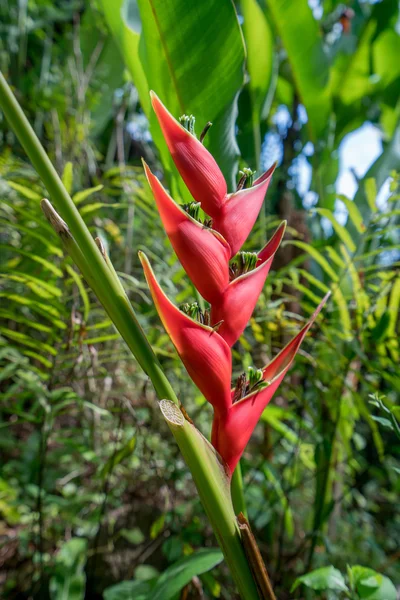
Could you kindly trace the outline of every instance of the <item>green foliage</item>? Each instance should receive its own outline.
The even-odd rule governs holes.
[[[331,566],[318,569],[296,579],[292,591],[302,585],[315,591],[324,592],[334,592],[332,598],[350,598],[354,600],[368,599],[375,600],[396,600],[397,595],[396,590],[393,584],[388,578],[383,576],[372,569],[356,565],[357,566],[347,567],[347,573],[348,585],[346,585],[345,578],[340,571]],[[321,597],[318,593],[315,597]]]
[[[222,561],[223,556],[219,549],[203,549],[183,558],[172,565],[159,577],[144,582],[138,581],[124,582],[105,590],[104,596],[106,600],[133,599],[150,600],[174,600],[179,592],[191,581],[194,576],[200,575],[212,569]]]
[[[85,593],[85,580],[84,567],[86,560],[87,543],[85,539],[73,538],[64,544],[56,556],[55,562],[54,573],[50,579],[50,596],[56,600],[83,600]]]
[[[184,114],[195,114],[200,132],[209,120],[214,124],[206,138],[206,144],[220,165],[228,181],[233,185],[237,167],[237,148],[234,134],[237,94],[243,82],[244,48],[239,26],[232,1],[222,0],[216,4],[211,0],[204,1],[187,11],[186,2],[167,1],[161,0],[125,2],[120,14],[114,2],[103,0],[105,15],[115,36],[122,44],[123,57],[137,88],[144,109],[149,119],[152,135],[160,151],[164,163],[170,171],[174,169],[156,119],[149,106],[149,90],[154,90],[172,113],[177,117]],[[176,26],[176,14],[182,15],[180,27]],[[221,72],[226,74],[224,78],[219,77]],[[140,13],[141,31],[138,19]]]
[[[268,4],[274,24],[287,54],[287,59],[291,67],[295,88],[302,102],[307,110],[310,127],[310,137],[314,142],[327,131],[330,110],[330,103],[328,82],[329,76],[329,63],[324,50],[319,27],[313,16],[307,0],[299,0],[295,4],[289,0],[271,0]],[[298,35],[299,30],[307,32],[306,36]]]
[[[327,567],[323,567],[300,577],[296,580],[292,587],[293,592],[298,586],[303,585],[316,591],[320,591],[333,590],[337,592],[347,591],[347,587],[343,576],[340,571],[331,566]]]
[[[357,565],[350,568],[348,568],[348,576],[352,589],[356,591],[359,597],[363,599],[378,600],[396,600],[397,594],[396,590],[393,584],[388,578],[383,576],[372,569]]]
[[[261,121],[267,118],[277,80],[277,63],[274,53],[274,43],[272,30],[266,15],[256,0],[241,0],[240,9],[244,19],[242,27],[246,45],[247,55],[247,61],[246,66],[249,80],[245,85],[240,95],[239,128],[240,129],[239,142],[242,157],[256,168],[260,168],[260,158],[262,141],[261,134]]]

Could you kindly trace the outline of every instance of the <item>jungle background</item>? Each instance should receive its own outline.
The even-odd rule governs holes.
[[[91,231],[103,240],[150,341],[189,415],[208,436],[211,410],[188,379],[152,305],[137,256],[139,248],[150,256],[162,286],[177,304],[194,300],[194,290],[176,259],[162,227],[139,160],[144,157],[180,202],[188,201],[188,192],[179,180],[150,109],[149,90],[154,89],[175,116],[194,114],[198,135],[208,121],[214,122],[205,141],[223,170],[232,192],[245,166],[261,173],[276,160],[278,165],[261,214],[245,249],[259,249],[281,218],[288,221],[287,234],[248,328],[234,348],[234,377],[250,365],[263,366],[297,331],[329,288],[333,293],[322,320],[311,330],[292,369],[264,415],[241,461],[249,517],[279,598],[361,598],[388,600],[400,581],[400,443],[398,310],[399,306],[400,124],[400,14],[396,0],[340,2],[333,0],[242,0],[234,5],[228,0],[189,2],[181,0],[2,0],[0,7],[0,66]],[[157,407],[155,393],[41,213],[39,200],[47,194],[0,112],[1,335],[0,340],[0,596],[6,599],[235,598],[235,591],[185,465]],[[183,563],[186,575],[179,591],[167,592]],[[159,595],[146,595],[147,581],[157,582]]]

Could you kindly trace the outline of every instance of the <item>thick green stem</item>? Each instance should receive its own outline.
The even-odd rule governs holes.
[[[156,357],[116,276],[101,251],[97,246],[57,173],[35,134],[3,76],[0,71],[0,105],[7,119],[47,189],[51,198],[61,215],[62,220],[47,201],[42,202],[42,208],[85,278],[95,293],[141,366],[150,378],[159,398],[170,400],[177,411],[178,400]],[[221,495],[221,483],[215,473],[210,473],[210,461],[199,446],[199,432],[185,421],[186,425],[173,432],[193,476],[203,504],[243,600],[255,600],[259,598],[250,567],[247,561],[240,534],[229,496]]]
[[[208,517],[213,526],[215,534],[227,561],[230,566],[233,577],[242,597],[246,599],[260,599],[242,544],[238,523],[235,517],[230,491],[230,480],[213,447],[192,424],[187,421],[179,409],[171,403],[166,401],[161,401],[160,408],[173,434],[186,461],[190,465],[192,474],[201,500]]]

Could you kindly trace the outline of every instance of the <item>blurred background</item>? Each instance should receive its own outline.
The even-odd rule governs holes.
[[[177,175],[150,108],[149,89],[154,89],[174,115],[194,114],[198,136],[208,120],[214,122],[205,141],[223,171],[232,192],[246,166],[259,174],[275,161],[279,162],[260,217],[244,249],[258,250],[282,218],[288,221],[287,233],[250,324],[234,348],[234,378],[251,365],[262,367],[299,329],[329,288],[333,294],[322,321],[312,329],[282,386],[265,412],[242,460],[245,495],[251,523],[279,598],[362,598],[391,600],[393,586],[375,570],[400,585],[400,486],[399,369],[400,233],[400,22],[396,0],[339,2],[332,0],[242,0],[235,5],[229,0],[93,0],[4,0],[0,5],[0,66],[93,234],[102,238],[146,332],[183,405],[202,432],[208,436],[212,410],[191,383],[155,313],[136,253],[145,250],[166,293],[178,304],[197,298],[165,235],[140,164],[142,155],[180,203],[191,198]],[[41,214],[39,202],[46,192],[8,125],[0,113],[0,322],[0,597],[7,599],[140,599],[144,585],[199,549],[217,546],[186,467],[158,409],[154,391]],[[191,575],[178,598],[236,598],[232,580],[221,559]],[[303,575],[325,566],[320,578]]]

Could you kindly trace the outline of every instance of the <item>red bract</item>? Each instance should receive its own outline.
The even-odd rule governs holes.
[[[275,169],[275,164],[256,180],[252,187],[228,194],[226,184],[223,175],[213,157],[198,139],[190,133],[173,117],[155,94],[151,92],[152,104],[158,119],[167,144],[178,170],[194,199],[200,203],[205,213],[213,218],[213,229],[221,234],[231,246],[231,258],[238,252],[247,238],[258,216],[273,173]]]
[[[151,172],[148,166],[144,163],[145,172],[156,201],[163,225],[179,260],[195,286],[206,300],[212,304],[229,285],[229,270],[228,263],[230,255],[230,250],[229,246],[222,236],[211,229],[205,227],[194,219],[178,205],[174,201],[165,190],[159,181]]]
[[[191,378],[214,408],[212,442],[232,474],[260,417],[291,365],[303,339],[329,296],[324,298],[309,321],[289,344],[266,366],[260,371],[251,370],[248,382],[244,375],[240,377],[236,388],[231,390],[232,357],[230,348],[242,334],[252,314],[284,234],[286,223],[282,223],[264,248],[258,253],[238,252],[249,234],[260,211],[275,165],[259,178],[252,187],[228,194],[225,181],[213,157],[196,138],[178,123],[153,93],[152,102],[170,151],[177,167],[190,192],[206,213],[212,217],[212,223],[201,224],[186,211],[191,211],[197,217],[199,204],[182,207],[175,202],[144,163],[145,171],[167,234],[182,265],[200,294],[211,304],[210,311],[203,314],[197,306],[187,305],[184,313],[171,303],[162,291],[144,254],[139,254],[152,296],[160,317]],[[197,316],[201,322],[194,320],[191,316]]]
[[[231,248],[231,257],[233,257],[240,249],[247,238],[257,218],[259,213],[276,165],[274,164],[270,169],[254,182],[253,186],[228,195],[218,214],[216,214],[213,220],[213,227],[224,236]]]
[[[231,404],[230,388],[231,378],[231,355],[229,347],[221,336],[211,327],[202,324],[186,315],[169,300],[160,287],[155,277],[145,253],[140,252],[139,255],[153,299],[161,320],[190,376],[205,397],[219,413],[223,413]]]
[[[258,390],[256,386],[254,391],[245,396],[237,402],[232,404],[229,411],[223,414],[216,414],[213,422],[212,443],[228,465],[232,474],[243,452],[262,413],[272,398],[290,367],[299,348],[306,334],[327,300],[330,294],[326,294],[309,321],[282,351],[267,365],[262,370],[262,380],[268,383],[267,387],[262,388]],[[232,390],[232,401],[234,392]]]
[[[231,347],[234,344],[243,332],[253,312],[255,306],[263,287],[275,254],[279,247],[285,231],[286,225],[284,221],[279,227],[267,245],[259,252],[256,267],[252,270],[241,275],[232,281],[226,289],[212,306],[211,319],[212,323],[222,322],[219,333]]]
[[[225,180],[216,162],[212,156],[199,140],[185,129],[169,112],[154,92],[150,92],[152,104],[167,144],[178,170],[194,199],[202,204],[203,210],[212,217],[216,214],[224,201],[227,193],[227,188]]]

